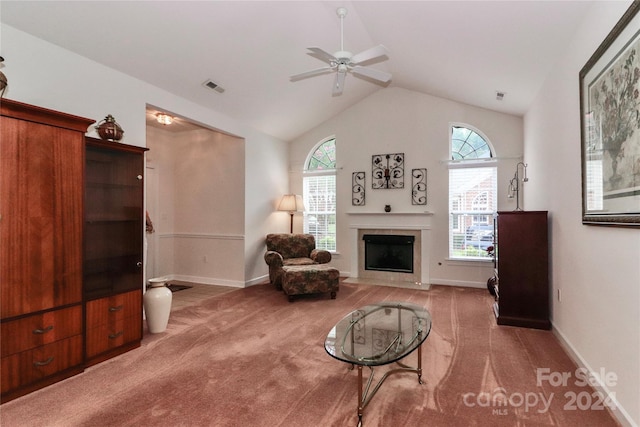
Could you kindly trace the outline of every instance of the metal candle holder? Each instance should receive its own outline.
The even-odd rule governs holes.
[[[520,169],[520,166],[522,166],[523,174],[522,183],[528,182],[527,174],[526,172],[527,168],[527,164],[520,162],[516,164],[516,170],[514,176],[509,183],[508,194],[508,198],[516,198],[516,207],[515,211],[520,211],[522,210],[519,205],[520,179],[519,173]]]

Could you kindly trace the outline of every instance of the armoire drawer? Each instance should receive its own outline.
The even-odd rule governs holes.
[[[4,357],[58,341],[73,336],[82,334],[82,305],[33,315],[16,320],[1,323],[1,356]]]
[[[100,354],[117,348],[131,342],[140,341],[142,337],[141,317],[130,317],[103,324],[93,328],[88,328],[86,332],[86,357],[90,359]]]
[[[83,344],[82,335],[78,335],[46,345],[1,358],[1,369],[2,381],[1,389],[2,393],[31,384],[69,368],[83,365]]]
[[[103,325],[113,325],[118,321],[128,318],[137,317],[141,323],[142,315],[142,294],[141,290],[137,290],[87,302],[86,307],[86,313],[87,329],[94,328]]]

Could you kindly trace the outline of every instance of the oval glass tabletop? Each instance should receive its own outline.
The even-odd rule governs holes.
[[[358,365],[371,366],[378,366],[398,361],[409,354],[421,345],[430,333],[431,327],[431,316],[427,309],[421,306],[405,302],[381,302],[362,307],[351,312],[336,324],[329,333],[325,341],[325,349],[329,355],[341,361]]]

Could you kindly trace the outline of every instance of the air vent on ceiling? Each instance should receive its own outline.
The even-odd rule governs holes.
[[[212,89],[220,93],[222,93],[224,92],[224,88],[223,88],[214,82],[210,80],[208,80],[203,83],[203,85],[206,87],[210,89]]]

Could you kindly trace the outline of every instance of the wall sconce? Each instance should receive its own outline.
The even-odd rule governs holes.
[[[293,217],[295,212],[304,212],[304,206],[303,199],[301,195],[287,194],[282,197],[278,207],[278,211],[287,211],[290,215],[290,233],[293,233]]]
[[[168,115],[164,113],[157,113],[156,116],[158,123],[165,125],[169,125],[172,123],[173,119],[173,117]]]
[[[519,205],[520,179],[519,173],[520,169],[520,166],[522,166],[523,174],[522,183],[528,182],[527,173],[526,174],[527,164],[520,162],[516,166],[516,171],[514,177],[510,180],[509,184],[508,193],[508,198],[516,198],[516,207],[515,211],[520,211],[522,210]]]

